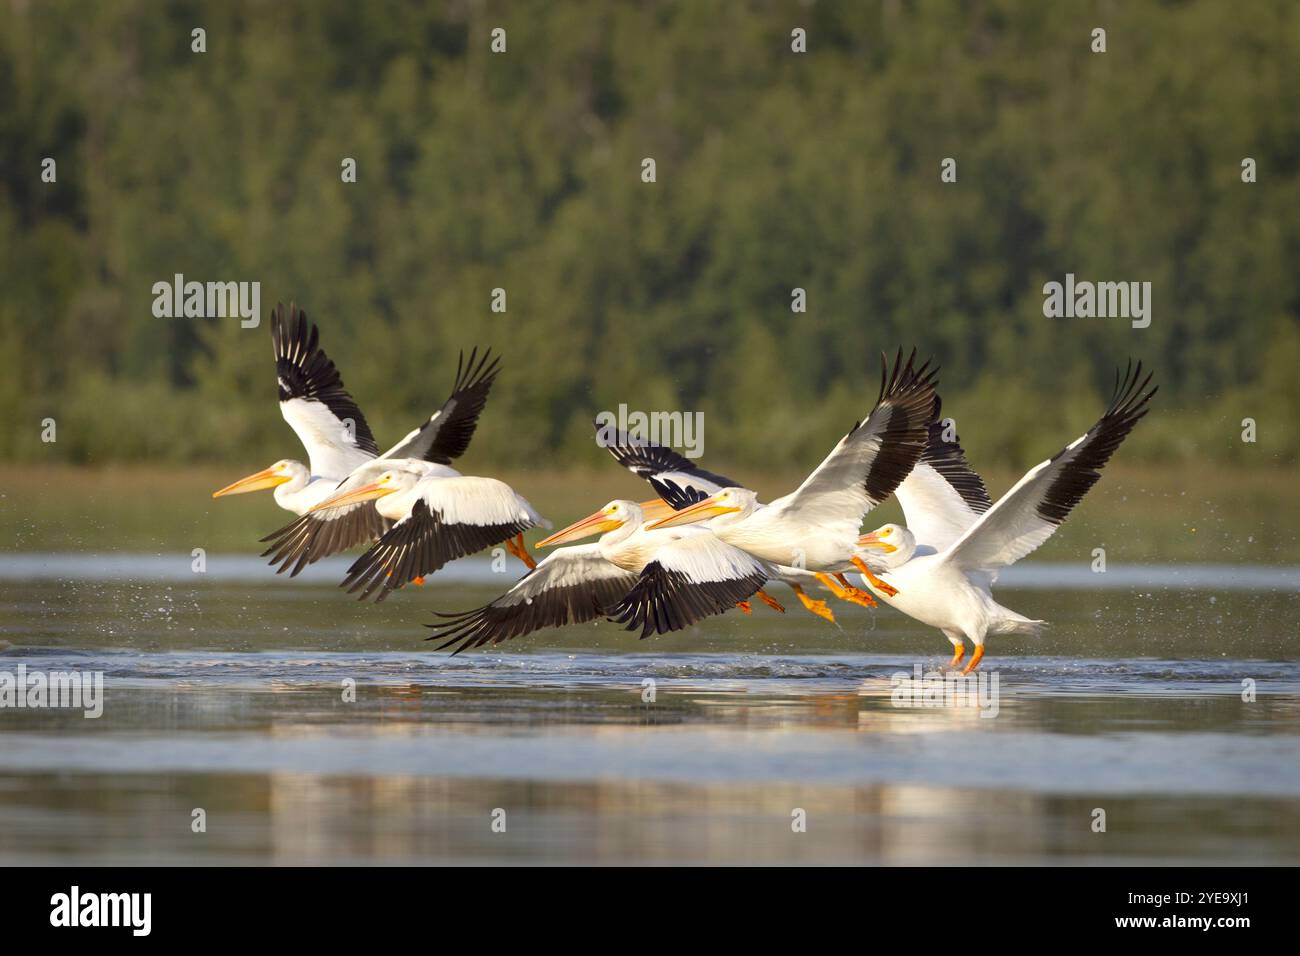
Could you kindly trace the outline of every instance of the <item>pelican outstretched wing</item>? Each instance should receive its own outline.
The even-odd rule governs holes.
[[[651,634],[681,630],[707,617],[723,613],[754,594],[776,573],[771,565],[722,541],[707,531],[686,534],[655,550],[654,559],[645,566],[634,585],[618,603],[609,608],[608,616],[631,631],[640,628],[642,639]]]
[[[956,434],[948,441],[944,434],[952,425],[939,419],[939,407],[936,399],[935,420],[930,424],[927,444],[919,462],[897,488],[896,495],[904,512],[906,525],[921,546],[941,551],[958,540],[992,504],[983,480],[969,464]]]
[[[268,546],[261,556],[269,558],[269,564],[276,567],[276,573],[290,572],[294,577],[308,565],[328,556],[378,541],[393,524],[379,514],[370,500],[316,512],[307,512],[260,540]]]
[[[924,452],[936,402],[935,385],[936,370],[927,362],[917,367],[915,349],[905,362],[900,351],[891,370],[882,354],[882,384],[877,402],[866,419],[856,424],[795,491],[770,503],[769,507],[798,515],[808,523],[829,524],[839,522],[853,525],[854,534],[865,515],[891,495],[914,468]]]
[[[1106,412],[1087,432],[1050,459],[1031,469],[1016,485],[993,505],[942,556],[961,570],[993,572],[1016,562],[1044,544],[1099,478],[1102,467],[1147,411],[1149,402],[1158,389],[1149,386],[1151,374],[1142,379],[1142,363],[1131,364],[1122,377],[1117,370],[1115,390]]]
[[[383,458],[413,458],[446,465],[466,451],[477,427],[477,421],[485,406],[495,378],[499,372],[499,358],[492,360],[490,348],[480,356],[474,348],[467,359],[462,352],[459,358],[456,379],[451,393],[441,408],[421,426],[411,431],[399,442],[383,454]]]
[[[457,614],[439,614],[441,621],[426,626],[435,630],[428,640],[442,640],[438,651],[456,645],[455,653],[489,643],[494,644],[542,629],[589,622],[603,618],[606,608],[616,603],[637,581],[637,574],[617,567],[603,557],[598,543],[556,549],[504,594],[483,607]]]
[[[598,444],[609,452],[620,465],[658,488],[656,482],[670,481],[681,489],[702,491],[707,497],[726,487],[737,487],[738,483],[729,478],[698,467],[694,462],[671,449],[601,425],[598,419],[595,423]]]

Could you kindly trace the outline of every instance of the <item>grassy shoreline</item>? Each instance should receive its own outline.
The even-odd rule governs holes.
[[[152,467],[119,464],[102,468],[0,464],[0,538],[9,552],[70,551],[176,552],[201,547],[213,552],[258,553],[258,539],[289,520],[266,492],[214,501],[210,492],[265,464],[243,461],[235,466]],[[1300,512],[1300,468],[1246,469],[1132,466],[1116,463],[1052,540],[1035,555],[1043,559],[1091,561],[1093,548],[1105,547],[1108,561],[1300,564],[1300,542],[1292,516]],[[510,469],[488,472],[510,483],[558,526],[580,518],[614,497],[648,498],[647,486],[612,466],[586,469]],[[792,489],[802,476],[794,472],[756,476],[737,469],[735,475],[751,481],[765,499]],[[995,500],[1019,476],[1008,470],[989,473],[987,480]],[[866,520],[867,528],[902,517],[892,500]]]

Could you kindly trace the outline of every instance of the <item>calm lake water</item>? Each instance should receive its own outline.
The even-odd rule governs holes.
[[[1197,566],[1090,569],[1030,563],[1003,577],[1002,602],[1054,625],[1044,637],[991,640],[983,706],[920,706],[951,650],[943,637],[885,608],[875,613],[837,603],[838,629],[807,614],[791,599],[785,616],[756,603],[752,617],[733,612],[682,634],[639,641],[609,623],[540,633],[484,653],[435,655],[421,637],[433,611],[481,604],[514,580],[473,559],[378,606],[358,604],[333,588],[343,564],[327,562],[296,580],[274,577],[256,559],[213,556],[197,575],[188,556],[0,555],[0,672],[103,672],[104,714],[88,720],[77,710],[0,708],[0,863],[432,863],[436,862],[723,863],[1300,863],[1300,670],[1296,649],[1300,569]],[[1255,700],[1243,701],[1243,682],[1254,682]],[[201,808],[207,832],[192,831]]]

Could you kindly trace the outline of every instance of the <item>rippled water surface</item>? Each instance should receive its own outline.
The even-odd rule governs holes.
[[[779,863],[1300,862],[1300,671],[1295,652],[1299,576],[1290,568],[1116,568],[1104,575],[1048,564],[1015,569],[998,596],[1011,607],[1053,623],[1045,637],[989,641],[983,706],[923,705],[950,650],[944,637],[893,613],[837,606],[838,628],[806,614],[791,600],[784,616],[758,604],[749,618],[735,611],[686,633],[640,641],[608,624],[541,633],[488,651],[447,658],[421,640],[432,611],[468,608],[489,598],[510,580],[471,560],[378,606],[357,604],[332,588],[338,567],[326,565],[299,579],[276,578],[248,560],[213,558],[205,575],[193,574],[189,556],[30,556],[0,559],[0,673],[103,672],[105,709],[97,720],[73,710],[0,708],[0,861],[21,862],[570,862]]]

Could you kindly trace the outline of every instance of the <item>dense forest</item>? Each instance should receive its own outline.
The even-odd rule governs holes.
[[[0,0],[0,458],[21,461],[266,461],[299,451],[277,413],[267,314],[278,300],[297,300],[321,326],[323,339],[383,445],[444,399],[461,348],[493,346],[505,362],[473,451],[476,468],[592,456],[590,420],[605,408],[703,411],[705,462],[785,466],[816,459],[876,398],[880,351],[915,345],[941,362],[945,407],[981,463],[1038,461],[1094,418],[1118,365],[1140,356],[1163,384],[1154,414],[1125,454],[1131,459],[1294,462],[1300,438],[1300,8],[1289,2],[818,2],[666,3],[45,2]],[[260,328],[226,317],[157,317],[154,287],[180,273],[189,281],[260,282]],[[1150,320],[1044,315],[1045,283],[1077,280],[1150,283]],[[1257,421],[1258,443],[1242,443],[1245,417]],[[46,418],[57,421],[57,442],[41,441]]]

